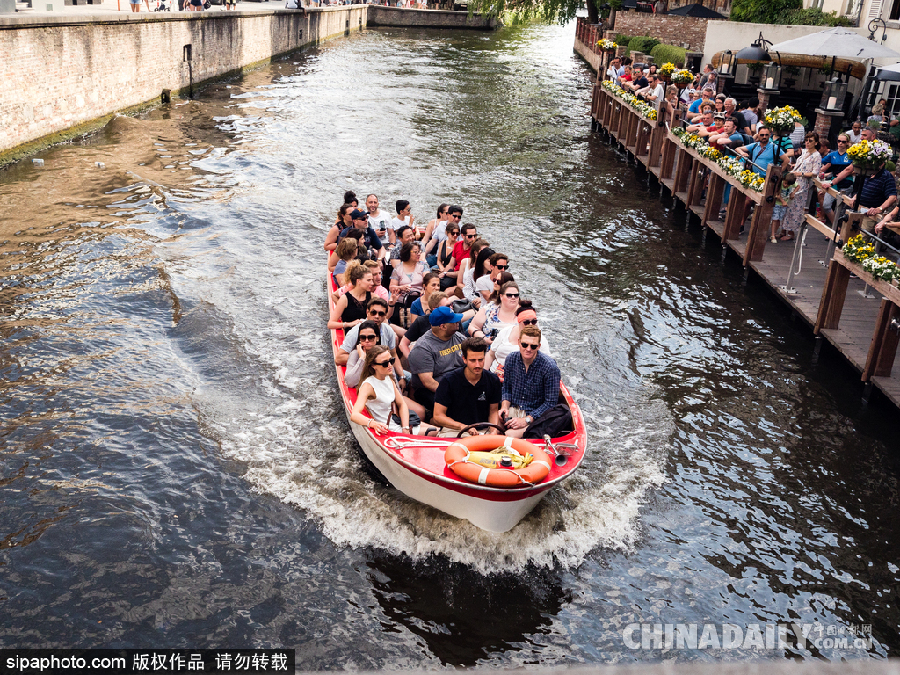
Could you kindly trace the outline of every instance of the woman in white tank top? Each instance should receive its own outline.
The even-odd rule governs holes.
[[[369,428],[377,434],[383,434],[389,431],[400,433],[417,434],[423,425],[419,425],[414,429],[410,429],[409,409],[400,392],[397,388],[392,377],[393,357],[386,346],[376,345],[367,352],[357,398],[350,417],[351,421]],[[400,426],[391,419],[392,405],[396,405],[397,413],[401,421]],[[372,418],[367,418],[362,411],[365,406]]]

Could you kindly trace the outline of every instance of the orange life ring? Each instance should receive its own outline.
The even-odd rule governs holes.
[[[544,450],[526,440],[497,435],[481,435],[456,440],[449,445],[445,453],[445,461],[449,469],[462,478],[475,483],[497,487],[515,487],[535,484],[546,478],[550,471],[551,465],[550,458]],[[501,446],[511,447],[523,456],[530,453],[535,458],[528,466],[518,469],[499,468],[489,469],[472,462],[466,461],[469,452],[492,450]]]

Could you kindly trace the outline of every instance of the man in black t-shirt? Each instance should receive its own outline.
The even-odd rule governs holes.
[[[485,340],[480,338],[466,338],[460,345],[464,366],[445,375],[441,380],[435,393],[433,423],[444,427],[444,432],[453,435],[468,425],[482,422],[499,423],[499,407],[502,396],[502,384],[497,376],[484,368],[485,357],[488,346]],[[478,434],[477,430],[471,430],[469,434]],[[485,433],[499,433],[490,430]]]

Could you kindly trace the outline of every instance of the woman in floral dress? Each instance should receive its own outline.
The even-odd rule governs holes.
[[[796,188],[792,198],[786,210],[782,225],[783,234],[781,241],[789,241],[795,238],[797,232],[801,226],[808,208],[810,191],[814,185],[813,180],[821,169],[822,159],[818,151],[819,145],[818,135],[814,132],[810,132],[805,135],[804,142],[805,146],[803,152],[797,160],[792,171],[797,179]]]

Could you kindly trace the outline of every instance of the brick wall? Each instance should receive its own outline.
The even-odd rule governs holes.
[[[677,46],[683,46],[687,42],[689,51],[703,52],[706,38],[707,19],[646,13],[640,13],[633,11],[621,11],[616,13],[615,26],[615,32],[633,36],[649,36],[657,39],[664,43]]]
[[[376,5],[368,5],[368,24],[374,26],[410,26],[430,28],[493,29],[498,28],[498,22],[496,18],[487,19],[479,15],[468,16],[468,12],[443,10],[419,10]]]
[[[142,13],[91,19],[73,19],[69,17],[17,17],[0,19],[0,79],[3,83],[0,94],[0,153],[129,107],[136,106],[159,97],[163,89],[180,90],[189,85],[189,68],[183,57],[185,45],[192,44],[193,83],[213,78],[286,52],[366,24],[366,6],[313,9],[306,14],[297,11],[188,13],[163,16]]]

